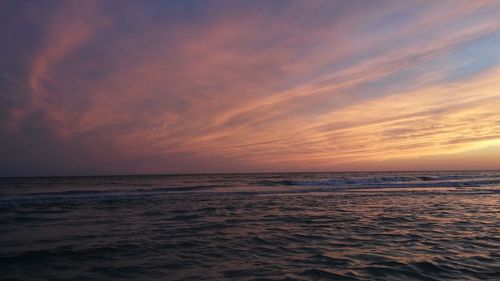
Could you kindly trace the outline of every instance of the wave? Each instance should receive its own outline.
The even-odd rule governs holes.
[[[314,180],[292,181],[287,182],[288,185],[303,186],[340,186],[347,187],[351,186],[356,187],[477,187],[493,185],[500,185],[500,175],[496,174],[491,175],[471,174],[453,174],[451,175],[404,175],[390,176],[386,175],[378,176],[368,176],[336,177]]]
[[[28,203],[37,202],[58,201],[62,200],[67,201],[87,199],[110,200],[120,198],[142,197],[151,196],[168,193],[181,193],[201,191],[207,191],[213,188],[220,187],[217,185],[202,185],[198,186],[168,187],[148,188],[150,189],[142,188],[138,188],[130,190],[73,190],[53,192],[30,193],[14,195],[0,196],[0,203]]]
[[[500,172],[462,172],[458,173],[448,172],[354,173],[306,173],[269,175],[265,174],[231,175],[232,179],[228,180],[226,175],[218,176],[190,176],[178,181],[160,180],[156,181],[143,179],[139,182],[133,177],[127,182],[124,178],[122,186],[110,186],[109,182],[118,185],[117,181],[105,177],[96,179],[94,183],[88,179],[79,180],[75,179],[72,184],[63,185],[69,180],[53,179],[49,182],[43,184],[38,180],[28,186],[19,187],[14,179],[4,182],[4,186],[0,188],[0,204],[4,205],[56,201],[94,201],[157,196],[163,194],[174,194],[185,193],[194,194],[203,193],[222,194],[226,193],[235,194],[265,194],[286,193],[331,192],[342,190],[372,188],[428,188],[441,187],[450,188],[473,187],[500,187]]]

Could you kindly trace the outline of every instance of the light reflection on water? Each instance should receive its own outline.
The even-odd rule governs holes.
[[[221,279],[244,280],[454,280],[500,280],[500,187],[496,185],[480,186],[403,187],[392,186],[385,188],[376,186],[347,188],[316,186],[299,186],[299,193],[287,182],[281,186],[248,184],[257,179],[251,175],[251,179],[234,177],[235,186],[244,182],[251,188],[242,192],[195,192],[191,189],[185,192],[125,193],[83,196],[79,193],[47,194],[51,189],[46,186],[38,187],[44,197],[32,194],[33,186],[24,186],[24,194],[5,189],[0,202],[0,276],[6,280],[96,280],[217,280]],[[74,190],[63,183],[57,190]],[[213,181],[220,180],[230,188],[228,180],[212,177]],[[199,185],[207,185],[207,179],[202,178]],[[283,178],[274,177],[275,182],[284,182]],[[127,188],[138,188],[131,183]],[[275,187],[278,192],[267,192]]]

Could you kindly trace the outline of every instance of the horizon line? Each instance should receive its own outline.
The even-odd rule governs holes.
[[[305,171],[297,172],[299,171],[291,172],[216,172],[194,173],[162,173],[140,174],[99,174],[77,175],[57,175],[35,176],[0,176],[0,179],[32,178],[63,178],[92,177],[120,177],[127,176],[131,177],[164,176],[182,176],[225,175],[234,175],[267,174],[294,174],[317,173],[315,174],[324,173],[340,173],[338,174],[346,173],[401,173],[408,172],[406,173],[440,172],[493,172],[500,171],[500,169],[462,169],[452,170],[442,169],[444,170],[437,169],[435,170],[371,170],[357,171],[353,170],[349,171]]]

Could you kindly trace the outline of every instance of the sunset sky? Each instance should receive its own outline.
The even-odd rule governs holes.
[[[0,176],[237,172],[500,169],[500,1],[211,1],[14,1],[0,1]]]

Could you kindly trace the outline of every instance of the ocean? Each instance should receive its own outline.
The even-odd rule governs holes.
[[[469,171],[465,172],[399,172],[231,174],[28,178],[0,178],[0,280],[500,280],[500,171]]]

